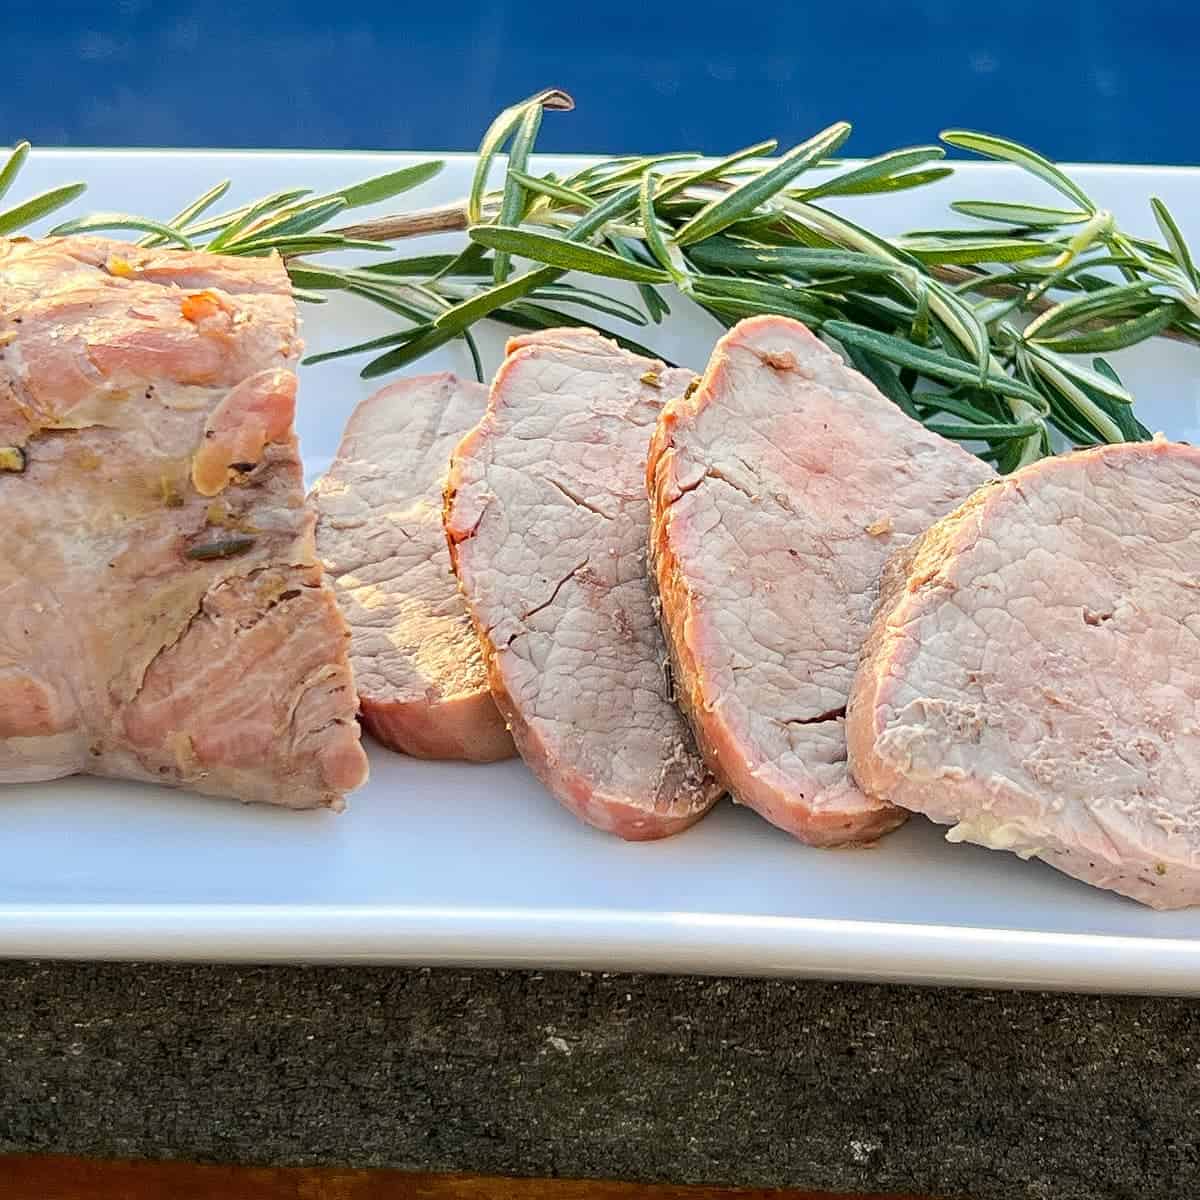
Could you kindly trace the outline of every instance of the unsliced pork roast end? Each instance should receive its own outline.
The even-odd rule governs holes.
[[[143,249],[97,237],[0,242],[0,447],[9,466],[0,475],[0,781],[23,782],[81,773],[148,781],[291,807],[335,807],[366,778],[344,623],[317,559],[294,429],[296,317],[287,274],[278,258],[238,259],[200,253]]]

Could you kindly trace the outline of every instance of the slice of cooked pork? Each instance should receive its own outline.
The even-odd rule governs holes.
[[[647,477],[652,509],[652,560],[680,698],[709,766],[736,798],[791,834],[816,846],[873,840],[900,824],[905,813],[859,791],[847,772],[844,719],[846,701],[885,558],[993,474],[986,465],[905,415],[800,324],[769,315],[743,321],[718,342],[699,388],[665,408],[651,448]]]
[[[891,562],[855,685],[848,722],[851,768],[866,791],[953,826],[946,837],[1040,858],[1068,874],[1163,909],[1200,903],[1200,519],[1200,449],[1162,442],[1104,447],[1038,462],[980,491]]]
[[[480,636],[494,694],[531,769],[564,805],[585,821],[629,839],[648,839],[676,833],[701,817],[720,793],[699,759],[685,723],[671,700],[664,649],[646,576],[648,517],[644,478],[647,443],[665,398],[686,388],[691,374],[626,352],[590,330],[555,330],[512,340],[492,387],[487,414],[455,451],[446,488],[446,528],[456,569]]]
[[[208,793],[297,807],[342,806],[342,795],[365,779],[345,626],[315,555],[312,511],[306,506],[293,418],[296,378],[290,369],[300,348],[288,278],[278,258],[234,259],[198,253],[142,249],[101,239],[66,238],[37,242],[0,240],[0,464],[0,744],[0,782],[24,782],[84,773],[158,782]]]
[[[317,547],[352,632],[351,656],[364,726],[383,744],[416,757],[487,762],[512,756],[516,749],[491,696],[478,640],[453,573],[442,522],[443,487],[451,451],[485,411],[487,388],[447,373],[403,380],[385,388],[358,406],[347,426],[337,457],[312,494],[318,510]]]

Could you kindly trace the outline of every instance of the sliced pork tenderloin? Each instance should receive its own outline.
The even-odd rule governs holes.
[[[687,387],[692,374],[626,352],[589,330],[556,330],[514,339],[493,383],[487,414],[454,453],[447,484],[445,522],[456,571],[480,636],[494,694],[511,726],[517,746],[534,773],[565,806],[585,821],[629,839],[650,839],[678,832],[701,817],[719,795],[671,698],[663,644],[645,571],[649,517],[644,484],[647,443],[665,399]]]
[[[905,812],[858,789],[847,770],[843,712],[885,559],[993,475],[988,466],[905,415],[802,325],[784,317],[768,316],[744,320],[719,341],[699,387],[665,407],[651,446],[647,476],[652,516],[652,564],[680,699],[710,768],[738,800],[806,843],[825,846],[874,840],[903,822]]]
[[[318,512],[317,547],[352,632],[351,657],[365,728],[387,747],[418,757],[488,762],[513,756],[516,750],[490,692],[479,643],[452,570],[442,520],[442,493],[451,451],[484,414],[488,389],[446,373],[403,380],[386,387],[359,405],[349,422],[335,460],[312,494]]]
[[[1200,462],[1200,449],[1162,442],[1110,446],[1042,460],[983,489],[890,562],[850,703],[848,726],[851,769],[866,792],[953,826],[946,837],[1038,858],[1077,878],[1165,910],[1200,903]]]
[[[342,796],[366,778],[344,623],[317,559],[293,421],[296,380],[291,368],[301,348],[288,276],[278,258],[238,259],[169,250],[149,250],[103,239],[64,238],[42,241],[0,240],[0,624],[0,782],[26,782],[82,773],[149,781],[293,807],[342,806]]]

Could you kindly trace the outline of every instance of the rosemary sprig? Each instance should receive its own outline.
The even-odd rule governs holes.
[[[1053,203],[959,199],[950,209],[973,224],[885,238],[848,220],[829,200],[920,187],[953,174],[940,145],[909,147],[848,167],[831,159],[851,132],[840,122],[771,160],[775,141],[759,142],[711,163],[684,152],[598,161],[565,178],[535,172],[531,157],[544,112],[574,107],[566,93],[548,90],[510,107],[491,123],[480,147],[468,197],[456,204],[347,225],[344,211],[398,196],[437,174],[441,162],[420,163],[323,196],[295,188],[212,215],[230,183],[219,183],[166,222],[122,214],[92,215],[64,223],[51,232],[141,231],[143,245],[197,247],[229,254],[282,254],[302,301],[340,290],[380,305],[407,323],[396,333],[310,358],[308,362],[377,351],[361,372],[369,378],[403,367],[449,341],[462,338],[482,371],[470,331],[482,319],[527,329],[586,323],[647,354],[620,327],[658,325],[671,310],[671,291],[727,326],[749,314],[794,315],[834,344],[898,406],[944,436],[965,441],[1004,471],[1063,446],[1148,438],[1122,382],[1101,355],[1160,335],[1200,345],[1200,270],[1174,216],[1158,197],[1149,202],[1162,241],[1127,234],[1068,174],[1033,150],[994,135],[956,129],[941,134],[945,144],[1017,166],[1060,197]],[[355,267],[317,264],[312,257],[332,251],[388,249],[409,236],[464,230],[470,240],[459,253],[396,257]],[[51,191],[0,214],[0,233],[11,233],[80,195],[82,183]],[[0,198],[9,189],[29,152],[22,142],[0,169]],[[581,286],[577,276],[607,279],[629,290],[629,298]],[[507,147],[503,181],[492,189],[488,182]],[[594,324],[596,312],[619,323],[615,330]]]

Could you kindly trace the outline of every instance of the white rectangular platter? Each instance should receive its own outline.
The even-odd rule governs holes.
[[[917,818],[872,850],[812,851],[727,802],[691,831],[665,842],[629,845],[579,824],[548,796],[519,762],[483,767],[420,763],[372,748],[372,778],[343,815],[289,812],[86,778],[0,789],[0,955],[31,957],[342,961],[755,974],[1200,995],[1200,910],[1159,914],[1010,855],[944,843],[940,830]],[[80,178],[90,182],[86,208],[167,216],[221,177],[235,180],[234,201],[301,184],[324,191],[416,160],[414,156],[285,152],[53,151],[33,155],[22,184],[29,191]],[[1161,341],[1116,358],[1146,424],[1188,441],[1200,436],[1200,352]],[[978,165],[931,189],[851,202],[846,212],[888,232],[945,225],[949,198],[1015,199],[1041,195],[1037,183],[1003,167]],[[1154,232],[1146,197],[1160,194],[1193,237],[1200,239],[1200,169],[1077,167],[1083,185],[1137,232]],[[299,428],[310,478],[328,464],[349,411],[368,393],[353,359],[302,370]],[[318,352],[392,330],[386,313],[340,301],[304,310],[308,349]],[[679,302],[670,326],[645,336],[680,364],[702,369],[717,331],[705,316]],[[442,203],[466,193],[471,160],[452,156],[441,176],[403,200],[407,208]],[[471,370],[465,351],[453,346],[412,370]],[[489,371],[498,363],[504,334],[497,330],[482,339]]]

